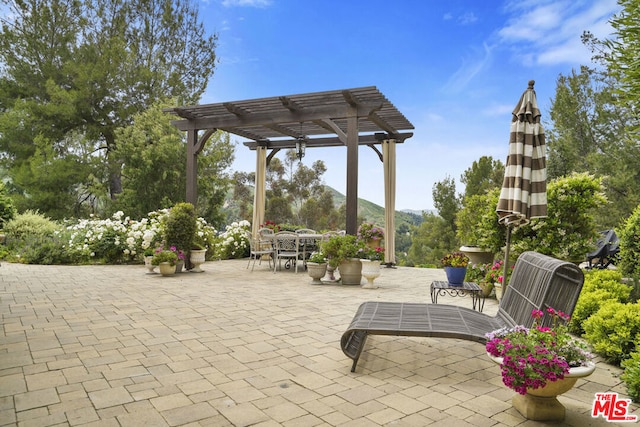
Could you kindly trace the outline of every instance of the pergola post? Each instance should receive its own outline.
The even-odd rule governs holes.
[[[395,256],[395,213],[396,179],[396,143],[395,139],[385,139],[382,143],[384,177],[385,199],[385,258],[384,262],[388,267],[396,263]]]
[[[357,109],[353,106],[349,106],[347,112],[347,130],[346,134],[347,140],[346,185],[346,234],[356,235],[357,231],[358,194],[358,120]]]
[[[194,206],[197,204],[197,158],[198,154],[197,147],[197,135],[198,131],[194,129],[189,129],[187,132],[187,148],[186,171],[186,201]]]

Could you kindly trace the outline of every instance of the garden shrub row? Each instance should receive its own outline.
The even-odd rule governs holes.
[[[29,211],[17,215],[5,224],[4,231],[6,238],[6,251],[0,255],[11,261],[34,264],[89,264],[94,263],[117,264],[142,262],[144,253],[160,244],[165,234],[165,230],[170,210],[164,209],[149,213],[148,217],[141,220],[134,220],[125,216],[123,212],[116,212],[111,218],[105,219],[92,218],[72,221],[57,222],[49,219],[37,212]],[[241,258],[248,256],[249,242],[246,234],[250,226],[249,222],[243,221],[229,225],[224,232],[219,232],[202,218],[196,218],[196,238],[207,251],[207,260],[218,259]],[[180,205],[180,210],[184,211],[186,207]],[[189,233],[194,231],[190,225]]]
[[[635,402],[640,401],[640,317],[640,301],[631,301],[632,287],[624,283],[622,275],[619,271],[611,270],[598,270],[585,273],[584,285],[573,313],[570,328],[572,332],[583,336],[596,352],[608,362],[622,367],[624,371],[622,378],[626,385],[630,396]]]

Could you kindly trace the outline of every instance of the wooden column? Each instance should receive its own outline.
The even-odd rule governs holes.
[[[197,200],[197,157],[198,153],[197,148],[197,137],[198,131],[190,128],[187,132],[187,148],[186,171],[186,202],[190,203],[194,206],[196,206]]]
[[[358,191],[358,124],[357,107],[353,106],[349,106],[347,112],[347,150],[346,193],[346,233],[354,235],[357,233]]]

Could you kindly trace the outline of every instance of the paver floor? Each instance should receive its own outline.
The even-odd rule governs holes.
[[[183,273],[170,277],[146,274],[144,266],[45,266],[2,263],[0,270],[0,312],[3,318],[0,339],[0,425],[41,426],[176,426],[180,425],[207,426],[495,426],[543,425],[526,421],[510,406],[513,393],[501,383],[498,367],[486,357],[483,344],[451,339],[371,336],[355,373],[350,373],[351,361],[341,351],[339,341],[360,302],[372,300],[428,302],[430,281],[445,279],[442,269],[383,268],[375,290],[334,284],[312,285],[306,273],[285,271],[274,274],[265,264],[247,271],[245,259],[204,263],[204,273]],[[576,427],[614,425],[590,415],[595,392],[615,391],[626,397],[619,369],[600,362],[595,373],[559,398],[568,410],[564,424]],[[440,297],[438,302],[471,306],[470,298]],[[498,311],[496,301],[488,299],[484,311],[490,315]]]

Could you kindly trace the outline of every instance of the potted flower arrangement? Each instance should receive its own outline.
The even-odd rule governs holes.
[[[500,301],[504,292],[506,286],[509,282],[514,266],[515,265],[511,265],[507,272],[507,276],[505,280],[504,275],[504,261],[500,260],[497,260],[488,268],[486,273],[485,280],[488,283],[492,283],[495,288],[496,292],[496,299]]]
[[[327,260],[325,256],[322,252],[313,252],[308,259],[306,264],[308,273],[312,280],[311,284],[322,284],[321,279],[325,276],[327,268]]]
[[[358,252],[362,247],[362,243],[355,235],[337,235],[332,236],[321,244],[321,251],[326,255],[329,265],[333,267],[338,267],[343,284],[360,284],[361,278],[361,272],[362,264],[358,258]]]
[[[570,316],[549,307],[546,314],[552,317],[551,327],[541,327],[541,320],[545,314],[540,310],[532,310],[534,322],[530,329],[520,325],[510,328],[503,328],[487,334],[486,352],[495,362],[500,364],[503,383],[518,393],[513,400],[514,407],[527,418],[537,420],[560,420],[564,418],[564,407],[557,401],[556,396],[569,390],[579,378],[589,375],[596,369],[592,361],[593,355],[587,351],[585,344],[571,336],[566,325]]]
[[[170,275],[175,273],[177,264],[180,260],[184,260],[184,253],[176,248],[175,246],[171,246],[167,249],[164,248],[164,246],[159,246],[155,251],[151,262],[154,265],[158,265],[160,269],[161,274],[166,275]]]
[[[469,259],[463,252],[453,252],[446,255],[441,259],[441,263],[445,270],[449,283],[453,285],[462,285],[466,274],[467,267],[469,263]]]
[[[380,264],[384,257],[384,248],[378,247],[372,248],[368,246],[359,249],[358,254],[358,258],[360,259],[362,266],[362,275],[367,280],[367,284],[363,285],[363,288],[375,289],[374,280],[380,276]]]
[[[357,231],[357,238],[372,248],[380,247],[380,243],[384,237],[384,232],[383,228],[379,227],[374,224],[370,222],[365,222],[360,225]]]
[[[494,286],[492,281],[486,281],[487,272],[489,271],[491,264],[482,264],[480,263],[476,264],[470,263],[467,267],[465,281],[469,282],[473,282],[478,284],[482,290],[483,298],[489,296]]]

